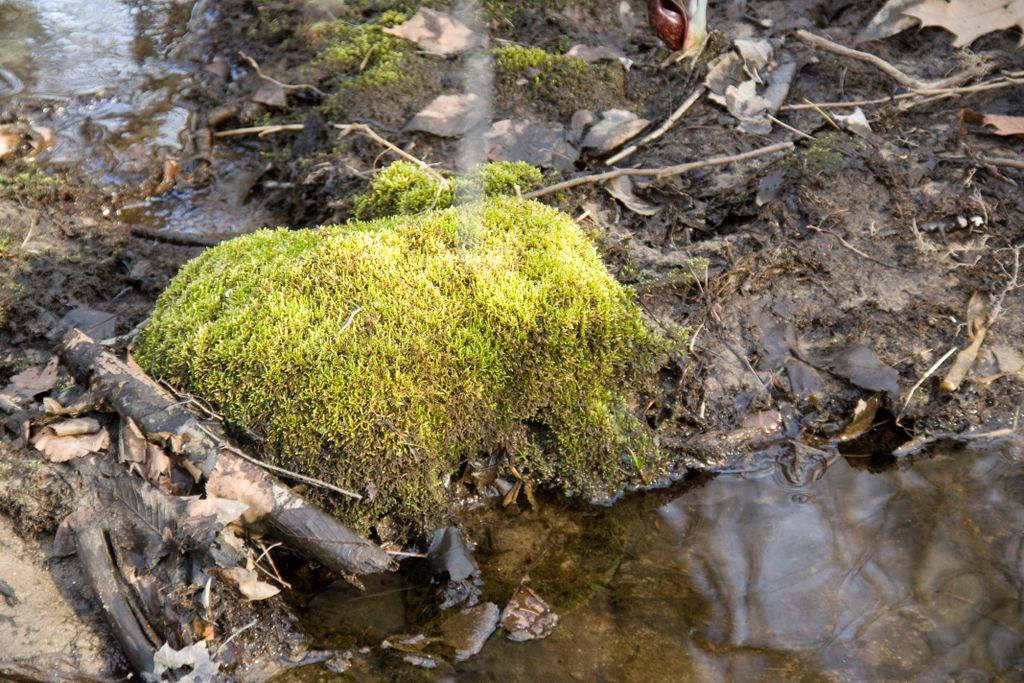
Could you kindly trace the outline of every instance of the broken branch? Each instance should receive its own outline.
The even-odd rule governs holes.
[[[792,150],[794,146],[792,142],[786,141],[738,154],[707,159],[700,161],[649,169],[616,169],[602,173],[582,176],[558,183],[524,194],[523,199],[532,199],[586,184],[597,183],[623,176],[664,178],[665,177],[684,174],[696,170],[738,162],[774,153]]]
[[[353,123],[349,124],[331,124],[334,128],[340,130],[343,137],[351,132],[358,132],[368,137],[375,142],[388,149],[402,158],[418,166],[437,180],[443,189],[449,185],[448,181],[428,164],[398,147],[378,134],[365,124]]]
[[[706,86],[700,85],[665,121],[661,126],[633,144],[618,152],[606,160],[605,164],[610,166],[631,155],[642,146],[660,138],[678,122],[682,117],[699,99],[704,92]]]
[[[807,43],[830,52],[862,61],[872,65],[905,87],[918,91],[929,91],[940,90],[960,85],[973,78],[983,75],[987,71],[984,66],[972,67],[950,77],[935,81],[924,81],[909,75],[899,69],[889,62],[873,54],[853,49],[804,30],[798,30],[794,33],[798,38]]]

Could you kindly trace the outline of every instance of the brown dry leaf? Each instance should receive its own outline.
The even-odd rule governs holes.
[[[94,453],[103,452],[109,447],[110,441],[109,433],[104,429],[92,434],[81,436],[57,436],[50,428],[41,431],[37,436],[32,439],[33,446],[43,454],[44,458],[50,462],[59,463]]]
[[[140,463],[146,461],[147,442],[141,430],[131,417],[126,417],[121,420],[119,432],[119,445],[118,450],[120,462],[126,462]]]
[[[633,182],[629,176],[619,176],[607,182],[605,186],[608,193],[623,204],[627,209],[644,216],[652,216],[660,212],[662,207],[646,201],[636,196],[633,190]]]
[[[508,632],[507,638],[517,642],[544,638],[550,635],[559,621],[559,615],[553,612],[548,604],[532,590],[525,586],[521,586],[511,598],[501,615],[501,624]]]
[[[632,67],[635,62],[627,57],[623,51],[619,48],[606,45],[596,46],[592,46],[581,44],[575,44],[565,54],[569,57],[575,57],[583,60],[589,63],[597,63],[605,61],[618,61],[627,71]]]
[[[581,142],[581,147],[588,149],[599,155],[607,153],[636,136],[650,124],[649,120],[639,117],[631,111],[620,109],[611,109],[601,113],[601,119],[590,128]]]
[[[458,54],[483,43],[481,38],[463,23],[449,14],[432,10],[428,8],[421,8],[413,17],[398,26],[383,29],[384,32],[416,43],[419,48],[431,54],[444,55]]]
[[[988,327],[988,308],[980,293],[974,292],[969,300],[967,308],[968,335],[971,341],[970,345],[960,351],[957,355],[950,369],[940,383],[941,388],[952,393],[958,389],[975,363],[981,346],[985,339]]]
[[[282,84],[266,80],[262,80],[259,88],[252,94],[250,98],[253,102],[273,107],[284,107],[287,103],[287,94],[285,89]]]
[[[579,156],[578,151],[567,142],[565,128],[559,124],[548,124],[522,119],[513,120],[508,119],[494,122],[487,136],[487,159],[493,161],[524,161],[533,165],[564,170],[571,170]]]
[[[79,436],[93,434],[100,430],[100,425],[98,421],[93,418],[84,417],[65,420],[51,424],[50,427],[57,436]]]
[[[923,26],[937,26],[953,33],[957,37],[953,43],[954,47],[966,47],[978,38],[991,32],[1019,27],[1024,31],[1024,0],[924,0],[903,10],[903,14],[918,19]],[[1024,38],[1020,44],[1024,45]]]
[[[480,98],[474,94],[450,94],[438,96],[410,120],[404,128],[408,131],[421,131],[444,137],[458,137],[470,131],[475,119],[470,115],[473,110],[481,106]]]
[[[53,356],[45,366],[32,367],[12,376],[4,392],[19,398],[31,399],[38,394],[49,391],[55,386],[57,379],[59,360],[57,356]]]
[[[28,131],[28,127],[23,124],[5,124],[0,126],[0,160],[15,151],[21,143]]]
[[[874,394],[866,400],[859,400],[855,408],[854,414],[850,422],[837,439],[841,442],[853,440],[869,431],[873,428],[876,414],[879,407],[879,394]]]
[[[241,567],[233,567],[222,570],[222,574],[236,583],[243,596],[251,601],[265,600],[278,594],[280,589],[267,583],[260,581],[255,572]]]
[[[966,108],[961,110],[960,121],[961,133],[966,132],[965,124],[968,124],[991,127],[996,135],[1005,136],[1024,136],[1024,116],[1017,116],[986,114]]]

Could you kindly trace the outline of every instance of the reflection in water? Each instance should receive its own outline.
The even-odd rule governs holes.
[[[658,509],[645,520],[611,583],[581,609],[567,615],[549,640],[519,646],[493,637],[482,655],[459,667],[479,680],[703,681],[874,680],[1000,680],[1024,678],[1024,469],[1010,454],[995,451],[946,453],[907,469],[875,474],[855,470],[844,458],[833,462],[819,480],[798,487],[772,472],[752,476],[722,476]]]
[[[46,166],[77,168],[114,188],[139,186],[145,178],[162,169],[164,157],[176,157],[183,168],[189,160],[187,144],[190,134],[194,64],[177,56],[196,48],[205,3],[188,0],[0,0],[0,110],[15,102],[20,113],[31,118],[33,125],[48,126],[56,132],[57,144],[39,160]],[[119,217],[127,223],[144,228],[223,235],[238,234],[274,222],[263,208],[238,197],[233,184],[239,165],[232,159],[217,158],[212,189],[189,190],[132,206]],[[13,93],[12,76],[20,86]]]

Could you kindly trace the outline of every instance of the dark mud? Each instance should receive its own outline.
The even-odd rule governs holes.
[[[708,158],[793,138],[797,149],[783,158],[703,171],[641,187],[637,193],[662,209],[653,218],[636,215],[593,185],[561,193],[551,200],[590,230],[619,279],[634,286],[655,323],[691,328],[690,355],[662,371],[662,391],[647,417],[690,466],[732,472],[698,489],[635,495],[611,511],[541,497],[542,508],[464,517],[467,536],[477,544],[486,598],[502,602],[526,579],[564,618],[550,639],[522,647],[494,637],[478,658],[434,672],[490,679],[779,680],[1020,676],[1019,475],[1020,441],[984,450],[941,448],[897,462],[891,453],[908,444],[955,441],[1002,428],[1019,431],[1021,376],[1007,368],[1023,354],[1024,302],[1012,279],[1014,252],[1024,238],[1024,171],[985,160],[1020,156],[1020,142],[958,127],[959,108],[1011,114],[1024,112],[1024,90],[1018,87],[907,104],[905,99],[864,106],[874,134],[866,139],[835,130],[815,108],[782,111],[781,118],[813,139],[778,128],[768,136],[740,134],[726,112],[703,98],[668,134],[622,162],[649,168]],[[82,70],[90,52],[62,53],[67,43],[89,47],[72,32],[56,47],[46,11],[0,3],[4,45],[24,45],[7,27],[22,27],[43,45],[4,60],[24,64],[22,93],[0,93],[2,121],[53,127],[60,143],[36,159],[27,147],[0,162],[0,388],[15,372],[47,362],[67,313],[87,306],[104,337],[127,333],[143,320],[173,272],[202,248],[179,243],[237,234],[262,224],[309,225],[343,221],[374,168],[384,163],[380,148],[360,138],[337,138],[328,124],[362,120],[423,160],[455,170],[457,142],[400,129],[435,94],[461,88],[461,62],[413,57],[406,68],[421,78],[390,95],[368,87],[338,98],[339,79],[309,66],[316,54],[295,35],[308,22],[353,9],[329,3],[231,3],[165,14],[147,7],[95,28],[79,23],[87,36],[117,35],[116,59]],[[517,116],[565,125],[576,106],[623,107],[660,122],[703,80],[705,62],[657,68],[666,53],[646,31],[639,2],[626,16],[610,3],[493,3],[488,14],[492,41],[561,51],[577,42],[618,46],[637,63],[627,72],[615,70],[600,93],[527,88],[498,75],[493,117]],[[872,67],[803,45],[791,33],[802,26],[845,43],[882,3],[766,2],[747,8],[759,21],[731,17],[724,3],[711,3],[711,27],[727,34],[784,37],[799,67],[788,103],[889,98],[904,91]],[[54,530],[63,510],[60,473],[17,444],[17,424],[0,441],[4,478],[0,508],[31,544]],[[1013,32],[990,34],[959,53],[940,29],[921,29],[862,46],[924,79],[959,71],[965,58],[986,60],[993,73],[1022,70],[1024,57]],[[40,592],[22,604],[55,604],[43,638],[27,645],[18,663],[77,658],[77,674],[104,677],[122,664],[100,655],[109,647],[86,596],[64,586],[61,600]],[[373,604],[374,623],[309,631],[326,648],[369,646],[394,632],[436,627],[436,596],[406,577],[376,592],[392,602]],[[975,292],[1002,303],[967,382],[951,393],[938,385],[950,361],[930,375],[928,370],[950,349],[969,345],[968,302]],[[328,97],[304,93],[279,109],[252,102],[261,82],[237,53],[241,48],[285,82],[314,82]],[[375,649],[344,659],[363,677],[436,678]],[[305,122],[303,131],[213,142],[215,128]],[[877,397],[876,427],[855,441],[838,443],[860,400]],[[678,283],[681,262],[703,256],[710,264],[699,286]],[[302,613],[324,581],[316,572],[297,583],[293,602]],[[0,566],[0,579],[40,570],[42,560],[27,549],[27,567]],[[551,179],[605,169],[600,159],[585,157]],[[180,168],[169,190],[153,196],[172,157]],[[298,674],[312,681],[344,667],[337,661]],[[362,3],[350,21],[374,20],[377,7]],[[77,636],[54,630],[60,620],[85,624]],[[85,618],[61,617],[56,606],[71,601]],[[314,604],[331,612],[329,596]]]

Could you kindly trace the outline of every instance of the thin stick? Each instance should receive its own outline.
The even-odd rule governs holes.
[[[1018,159],[991,157],[981,157],[977,158],[966,156],[940,156],[939,159],[946,161],[952,161],[988,164],[995,166],[1001,166],[1020,169],[1024,169],[1024,160]]]
[[[794,33],[798,38],[816,47],[847,57],[859,60],[870,64],[889,76],[905,87],[919,91],[944,89],[961,84],[984,73],[983,68],[971,68],[947,78],[935,81],[924,81],[909,75],[905,73],[887,61],[873,54],[853,49],[804,30],[798,30]]]
[[[250,64],[254,69],[257,75],[261,78],[280,87],[286,91],[310,90],[323,97],[328,95],[311,84],[288,84],[280,81],[264,73],[257,61],[242,51],[239,51],[239,56]]]
[[[767,118],[776,124],[805,139],[814,139],[812,136],[786,123],[774,116],[767,114]]]
[[[849,108],[861,106],[869,106],[892,103],[892,102],[916,98],[927,95],[936,95],[949,96],[974,93],[1001,89],[1015,85],[1024,84],[1024,79],[1013,77],[1005,77],[977,85],[949,88],[930,91],[918,91],[879,98],[849,101],[818,103],[791,104],[782,106],[779,111],[790,111],[814,108]]]
[[[276,124],[270,125],[237,128],[219,131],[215,131],[213,135],[218,138],[248,135],[257,135],[262,137],[273,133],[304,130],[304,124]]]
[[[304,475],[261,461],[247,454],[240,450],[222,442],[221,447],[257,466],[286,476],[301,482],[327,489],[361,501],[364,497],[359,494],[318,479]],[[217,439],[202,423],[197,423],[200,429],[213,438]]]
[[[365,124],[352,123],[350,124],[331,124],[334,128],[340,130],[343,137],[352,131],[361,133],[406,160],[418,166],[439,181],[442,187],[447,187],[449,183],[442,175],[432,168],[429,164],[406,152],[382,137]]]
[[[605,161],[606,165],[610,166],[634,153],[638,148],[651,142],[661,137],[677,123],[682,117],[700,98],[706,87],[702,84],[669,116],[661,126],[625,149],[621,150]]]
[[[524,194],[523,199],[532,199],[586,184],[593,184],[623,176],[651,177],[660,178],[687,173],[699,169],[725,165],[779,152],[792,150],[794,146],[790,140],[738,154],[707,159],[700,161],[649,169],[616,169],[602,173],[582,176],[568,180]]]
[[[899,419],[905,411],[917,389],[945,363],[948,358],[958,351],[958,346],[953,346],[927,370],[923,376],[914,384],[909,392],[897,418],[897,424],[899,424]]]

